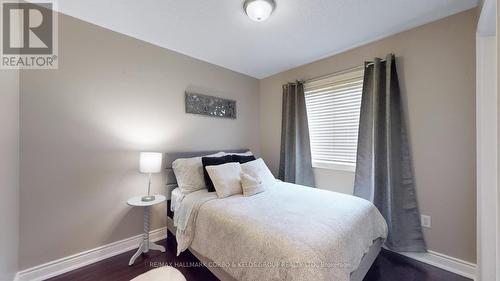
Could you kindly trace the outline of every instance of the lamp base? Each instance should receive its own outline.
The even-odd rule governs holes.
[[[141,199],[141,201],[146,202],[154,201],[155,200],[155,196],[143,196]]]

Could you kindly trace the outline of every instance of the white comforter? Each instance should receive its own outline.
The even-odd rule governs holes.
[[[179,208],[188,219],[184,228],[177,231],[178,249],[179,253],[189,247],[213,261],[237,280],[349,280],[350,273],[357,268],[363,256],[377,238],[387,238],[387,226],[385,221],[374,205],[366,200],[344,194],[279,182],[267,188],[265,192],[250,197],[234,196],[223,199],[198,195],[185,207],[184,201]],[[187,215],[183,207],[189,209]],[[183,201],[189,199],[189,194]]]

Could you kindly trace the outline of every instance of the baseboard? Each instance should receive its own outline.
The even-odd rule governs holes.
[[[452,257],[430,250],[426,253],[398,252],[405,256],[413,259],[451,272],[471,279],[476,281],[476,264],[475,264]]]
[[[70,256],[20,271],[16,276],[16,281],[39,281],[47,279],[73,270],[99,261],[137,248],[143,238],[142,234],[102,246],[83,252]],[[150,241],[156,241],[161,240],[166,238],[167,232],[166,227],[150,231]]]
[[[65,273],[102,260],[131,250],[137,248],[143,237],[142,234],[125,239],[70,256],[27,269],[21,271],[16,274],[15,281],[40,281]],[[476,264],[465,261],[432,251],[425,253],[416,253],[406,252],[398,253],[410,258],[457,274],[475,280],[476,272]],[[150,231],[150,240],[155,241],[165,239],[167,234],[166,227]]]

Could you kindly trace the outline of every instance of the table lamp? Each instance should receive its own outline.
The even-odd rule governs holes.
[[[139,167],[140,173],[149,174],[148,195],[141,198],[141,200],[145,202],[149,202],[155,200],[155,196],[150,196],[150,191],[152,175],[154,173],[160,173],[161,171],[162,157],[162,153],[152,152],[140,152],[140,163]]]

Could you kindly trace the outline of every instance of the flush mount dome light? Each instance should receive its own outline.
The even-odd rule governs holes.
[[[257,21],[264,21],[270,16],[274,9],[276,5],[274,0],[246,0],[244,3],[244,9],[246,13],[252,20]]]

